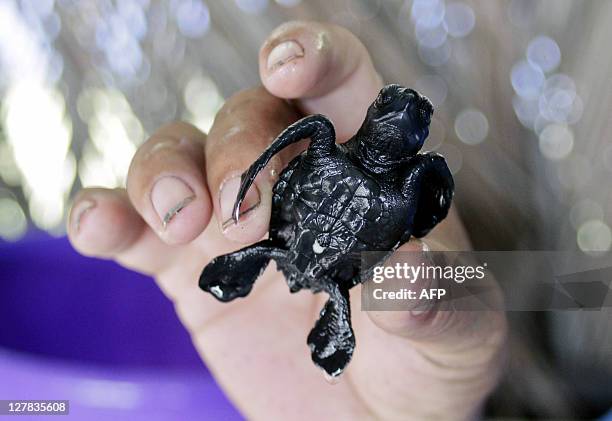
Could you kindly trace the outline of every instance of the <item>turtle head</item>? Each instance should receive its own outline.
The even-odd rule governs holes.
[[[367,152],[371,159],[389,164],[406,161],[420,150],[429,132],[429,127],[433,111],[433,107],[429,99],[412,89],[402,87],[395,84],[384,86],[376,99],[369,108],[363,124],[359,131],[360,143],[367,148]]]

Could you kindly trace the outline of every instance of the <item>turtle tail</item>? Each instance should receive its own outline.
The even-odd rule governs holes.
[[[311,143],[308,149],[308,154],[315,158],[327,156],[331,153],[335,145],[335,132],[332,122],[326,117],[319,114],[309,116],[305,117],[294,123],[284,130],[249,168],[241,177],[241,184],[233,209],[232,217],[235,223],[238,223],[240,206],[257,175],[268,163],[272,157],[286,147],[303,139],[311,137]]]

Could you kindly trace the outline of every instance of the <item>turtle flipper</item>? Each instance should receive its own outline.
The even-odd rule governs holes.
[[[406,171],[407,175],[402,189],[403,195],[416,203],[417,208],[414,217],[410,234],[417,238],[425,236],[435,225],[446,217],[451,204],[454,190],[453,178],[444,158],[436,153],[430,152],[428,153],[418,154],[411,158],[407,165]]]
[[[249,294],[255,281],[265,269],[271,258],[280,258],[284,256],[285,251],[272,245],[271,240],[267,239],[246,247],[235,252],[219,256],[212,260],[203,270],[199,280],[199,285],[202,290],[209,292],[221,301],[227,302],[239,297],[243,297]]]
[[[330,297],[320,314],[320,317],[308,336],[307,342],[310,349],[313,362],[333,378],[339,376],[351,359],[355,348],[355,339],[350,320],[350,306],[348,296],[348,290],[342,290],[335,283],[329,293]]]
[[[311,137],[311,143],[308,149],[308,153],[318,158],[328,156],[334,148],[336,139],[333,125],[327,117],[319,114],[315,114],[302,118],[285,129],[250,167],[241,175],[241,185],[234,206],[232,216],[235,223],[239,221],[239,212],[240,206],[257,175],[267,164],[273,156],[286,147],[303,139]]]

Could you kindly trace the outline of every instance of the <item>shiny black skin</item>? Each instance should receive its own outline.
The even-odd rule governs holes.
[[[356,135],[343,145],[336,145],[333,125],[326,117],[319,115],[309,116],[288,127],[244,174],[234,209],[234,221],[238,219],[239,207],[255,177],[275,154],[288,145],[308,137],[312,140],[307,150],[292,160],[283,171],[274,187],[269,238],[230,254],[217,257],[204,269],[200,278],[200,287],[223,302],[247,295],[256,279],[272,258],[284,274],[291,292],[307,289],[317,292],[325,291],[330,297],[308,338],[313,361],[331,376],[339,375],[351,359],[356,344],[350,321],[349,289],[361,282],[360,253],[366,251],[393,251],[412,236],[422,237],[447,215],[455,185],[443,157],[433,153],[418,154],[428,134],[433,108],[429,100],[413,90],[389,84],[380,93],[368,110],[365,120]]]

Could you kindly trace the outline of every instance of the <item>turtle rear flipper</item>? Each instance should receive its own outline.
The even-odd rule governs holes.
[[[249,294],[256,279],[265,269],[271,258],[284,258],[285,251],[274,246],[270,240],[266,239],[232,253],[216,257],[203,270],[199,280],[199,285],[201,289],[212,294],[220,301],[227,302],[239,297],[243,297]]]
[[[307,341],[310,349],[313,362],[330,376],[335,377],[339,376],[351,359],[355,348],[355,339],[350,320],[350,306],[347,289],[342,290],[335,283],[330,293],[330,297],[320,314],[320,317],[309,334]]]

